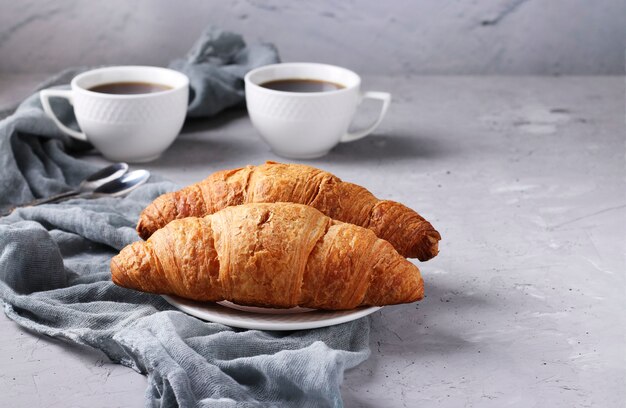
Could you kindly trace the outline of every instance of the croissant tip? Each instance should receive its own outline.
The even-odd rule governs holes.
[[[420,276],[420,282],[417,293],[416,301],[419,301],[423,299],[424,297],[424,283]]]
[[[110,263],[111,277],[112,281],[115,285],[122,286],[122,280],[120,279],[122,274],[123,274],[122,269],[118,263],[117,263],[116,259],[119,255],[112,258]]]
[[[420,237],[417,243],[409,248],[407,252],[403,255],[408,258],[416,258],[423,262],[427,261],[435,257],[439,252],[438,244],[441,239],[441,236],[438,231],[433,229],[428,231]]]
[[[140,275],[142,277],[149,276],[150,268],[150,258],[146,252],[145,247],[146,243],[142,241],[135,241],[122,249],[119,254],[113,257],[110,262],[111,278],[114,284],[122,287],[147,291],[149,281],[138,282],[137,279]]]
[[[136,227],[136,230],[138,234],[143,240],[147,240],[150,236],[150,229],[147,227],[145,218],[142,214]]]

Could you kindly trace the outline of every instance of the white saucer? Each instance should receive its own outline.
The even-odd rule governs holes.
[[[324,327],[347,322],[366,316],[380,309],[380,307],[364,307],[352,310],[338,311],[326,311],[302,308],[278,309],[251,307],[238,305],[225,301],[217,303],[209,302],[199,302],[172,296],[163,295],[164,299],[175,307],[186,313],[204,320],[240,328],[263,330],[278,330],[283,331],[309,329]]]

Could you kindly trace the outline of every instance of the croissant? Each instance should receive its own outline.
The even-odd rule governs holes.
[[[378,199],[363,187],[342,181],[330,173],[304,165],[268,162],[263,165],[216,172],[204,180],[175,192],[161,195],[141,212],[137,228],[139,235],[145,239],[172,220],[191,216],[202,217],[229,206],[259,202],[291,202],[310,205],[333,219],[369,228],[380,238],[388,240],[401,255],[425,261],[437,255],[440,236],[433,226],[416,212],[397,202]]]
[[[333,310],[351,309],[359,306],[396,304],[416,301],[423,297],[423,282],[418,268],[396,252],[388,242],[380,239],[370,230],[350,224],[333,220],[310,206],[290,203],[261,203],[229,207],[203,218],[192,217],[173,221],[153,234],[147,241],[138,241],[124,248],[111,262],[112,281],[117,285],[146,292],[169,294],[200,301],[220,301],[225,300],[244,305],[279,308],[302,307]]]

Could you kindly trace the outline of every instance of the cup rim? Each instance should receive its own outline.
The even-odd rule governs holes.
[[[168,95],[188,87],[190,82],[188,76],[181,72],[172,69],[154,66],[130,65],[122,65],[118,66],[112,66],[92,69],[79,74],[74,77],[71,82],[71,89],[92,96],[109,99],[136,99]],[[103,72],[118,71],[123,71],[125,70],[136,70],[157,71],[166,72],[171,75],[178,76],[182,82],[177,86],[167,90],[152,93],[132,94],[111,94],[96,92],[90,90],[79,85],[80,81],[89,76]]]
[[[246,88],[250,85],[254,87],[257,90],[268,94],[281,95],[288,95],[292,97],[304,98],[307,97],[317,97],[321,95],[328,96],[341,94],[352,91],[356,88],[359,88],[361,83],[361,77],[355,72],[349,69],[339,66],[330,64],[307,62],[290,62],[286,63],[278,63],[261,66],[250,71],[244,76],[244,81]],[[347,72],[349,74],[354,76],[356,80],[354,84],[330,92],[326,91],[310,92],[299,92],[281,91],[262,87],[262,86],[251,80],[251,77],[266,70],[281,67],[287,68],[292,67],[302,67],[302,66],[331,68]]]

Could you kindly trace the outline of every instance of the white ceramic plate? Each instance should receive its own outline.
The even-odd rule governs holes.
[[[209,302],[198,302],[177,297],[163,295],[164,300],[184,312],[204,320],[240,328],[264,330],[278,330],[283,331],[309,329],[324,327],[347,322],[366,316],[380,309],[380,307],[366,307],[344,311],[325,311],[301,308],[285,309],[276,309],[249,307],[237,305],[226,301],[217,303]]]

